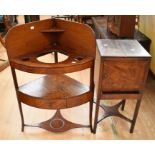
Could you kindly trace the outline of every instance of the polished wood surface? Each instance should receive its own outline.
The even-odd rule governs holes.
[[[34,80],[30,82],[19,87],[18,92],[19,97],[20,101],[27,104],[38,108],[47,109],[58,109],[69,108],[80,105],[89,101],[93,96],[93,92],[90,91],[88,86],[86,86],[79,82],[65,75],[57,74],[59,75],[52,75],[44,76],[36,80]]]
[[[155,104],[154,106],[155,96],[154,94],[155,90],[155,80],[150,77],[147,81],[145,90],[135,128],[133,135],[128,132],[129,126],[127,122],[117,118],[118,117],[110,117],[98,124],[97,134],[93,134],[86,128],[79,128],[61,133],[57,134],[58,133],[53,133],[37,128],[26,128],[24,133],[19,130],[21,125],[16,96],[14,88],[13,81],[11,77],[11,71],[9,67],[0,73],[0,81],[3,81],[0,86],[0,91],[1,97],[0,108],[2,109],[0,113],[0,139],[28,139],[26,140],[35,139],[46,139],[50,140],[59,139],[88,139],[92,140],[101,139],[136,139],[155,139],[155,125],[154,121],[155,113]],[[90,104],[88,103],[81,106],[74,108],[67,109],[62,111],[63,116],[68,119],[82,124],[89,124],[88,119],[83,119],[89,117],[88,109]],[[40,122],[40,120],[46,120],[52,116],[50,115],[54,115],[54,111],[48,110],[39,110],[36,108],[32,108],[26,105],[23,105],[23,111],[25,116],[27,116],[25,122],[31,124]],[[74,73],[67,74],[71,77],[87,85],[89,84],[89,69]],[[41,75],[28,74],[20,71],[16,71],[18,76],[20,85],[28,82],[31,80],[37,79]],[[127,100],[125,108],[122,113],[128,116],[132,116],[132,110],[135,106],[132,100]],[[103,100],[100,104],[113,105],[117,102],[113,100]],[[103,114],[102,109],[99,112],[99,117],[101,118]],[[51,60],[51,55],[46,58]],[[63,56],[60,56],[60,59],[63,58]],[[52,58],[54,61],[54,56]]]
[[[60,110],[57,110],[57,111],[54,116],[50,119],[46,121],[41,123],[38,125],[39,127],[44,129],[45,127],[48,131],[55,132],[62,132],[75,128],[88,127],[90,127],[86,125],[76,124],[71,122],[65,119],[60,112]]]
[[[83,24],[55,19],[46,19],[48,20],[37,21],[32,23],[28,23],[24,25],[20,25],[15,27],[10,31],[6,37],[6,44],[7,50],[12,52],[9,52],[9,56],[10,58],[14,58],[18,56],[22,56],[22,55],[35,53],[41,51],[43,51],[52,47],[56,44],[63,48],[71,49],[73,53],[79,54],[85,56],[95,56],[94,51],[95,47],[96,49],[96,44],[93,32],[89,27]],[[66,31],[64,32],[62,36],[61,33],[55,36],[55,32],[52,36],[52,34],[49,34],[39,33],[45,30],[47,31],[49,29],[50,31],[52,27],[54,28],[58,28]],[[26,37],[21,37],[24,36]],[[33,42],[31,41],[34,40]]]
[[[19,25],[12,28],[12,32],[11,30],[6,36],[6,46],[8,53],[8,55],[10,59],[18,57],[23,55],[28,54],[34,53],[39,51],[43,51],[49,47],[51,47],[51,45],[54,41],[53,37],[49,36],[50,35],[45,35],[42,33],[40,33],[41,30],[50,29],[53,23],[54,22],[48,19],[49,20],[46,20],[39,22],[28,23],[23,25]]]
[[[51,33],[49,32],[53,33],[51,32],[55,33],[58,33],[66,31],[65,30],[57,28],[50,28],[52,29],[43,30],[40,32],[47,33]]]
[[[6,37],[6,47],[11,67],[12,74],[17,97],[22,126],[21,127],[21,131],[24,131],[24,126],[28,126],[37,127],[34,125],[30,125],[25,123],[22,106],[21,102],[22,103],[38,108],[45,109],[56,109],[57,111],[54,117],[48,120],[43,122],[38,126],[49,131],[58,132],[63,132],[78,126],[81,127],[85,127],[85,126],[78,124],[73,123],[64,119],[59,113],[59,109],[63,109],[70,108],[84,104],[88,101],[90,105],[89,110],[89,125],[86,126],[92,131],[92,117],[94,89],[94,64],[96,49],[96,43],[94,35],[92,29],[86,25],[73,22],[56,19],[50,19],[39,21],[17,26],[11,29],[8,33]],[[47,74],[44,76],[37,80],[32,81],[22,86],[18,86],[18,78],[16,75],[16,69],[30,73],[43,74]],[[77,81],[63,74],[83,70],[88,68],[90,69],[90,82],[88,87]],[[41,58],[49,54],[54,54],[55,62],[43,62]],[[65,54],[67,58],[63,61],[59,61],[59,53]],[[57,128],[57,122],[62,123],[62,121],[64,125]],[[54,121],[55,119],[60,121]]]
[[[96,133],[97,125],[100,121],[106,118],[112,116],[116,116],[126,120],[131,123],[130,133],[133,133],[140,106],[143,93],[145,86],[148,73],[149,69],[150,59],[151,57],[145,49],[135,40],[109,40],[103,39],[102,41],[98,40],[97,42],[98,48],[96,61],[100,59],[100,63],[96,62],[95,68],[99,69],[99,74],[97,74],[95,78],[98,83],[94,83],[97,85],[96,91],[97,93],[96,104],[96,108],[94,126],[94,133]],[[133,115],[131,119],[120,113],[119,108],[122,107],[123,111],[126,104],[126,99],[135,99],[137,100],[135,109],[133,109]],[[119,103],[114,106],[109,107],[103,105],[102,107],[105,112],[102,119],[100,120],[98,118],[99,109],[100,105],[100,100],[106,100],[109,99],[114,100],[121,99],[125,101]]]
[[[32,73],[44,74],[59,73],[67,73],[82,70],[80,69],[85,69],[93,65],[93,60],[95,57],[95,52],[96,44],[93,32],[89,27],[85,25],[72,22],[67,22],[62,20],[56,19],[48,19],[42,21],[30,23],[23,25],[15,27],[10,31],[6,37],[6,46],[11,66],[12,66],[20,70]],[[49,63],[43,63],[38,61],[37,59],[39,56],[54,52],[56,51],[64,54],[69,57],[67,60],[60,63],[53,64]],[[21,37],[24,35],[26,37]]]
[[[80,56],[74,53],[71,53],[70,49],[67,50],[62,48],[57,47],[53,47],[52,50],[47,50],[39,52],[34,54],[21,56],[10,61],[10,64],[17,69],[31,73],[44,74],[59,73],[59,74],[72,72],[82,70],[80,69],[85,69],[93,65],[93,58],[91,57],[86,57]],[[57,63],[50,63],[42,62],[38,60],[39,57],[54,52],[52,51],[56,51],[57,53],[61,53],[60,52],[64,54],[69,57],[67,59],[61,62]]]
[[[102,87],[103,91],[105,92],[114,91],[118,92],[129,91],[127,92],[143,90],[145,85],[144,81],[145,79],[146,74],[148,71],[149,62],[148,59],[144,58],[143,58],[139,60],[139,58],[119,58],[119,59],[107,58],[108,59],[104,59],[103,68]]]
[[[20,129],[20,122],[18,108],[19,107],[14,105],[17,104],[16,96],[11,75],[11,71],[9,66],[7,69],[0,73],[0,81],[3,81],[0,86],[0,92],[1,100],[0,109],[2,109],[0,113],[0,139],[47,139],[51,140],[58,139],[90,139],[94,140],[99,139],[118,139],[116,140],[123,139],[155,139],[155,123],[154,125],[155,109],[154,105],[155,97],[154,93],[155,91],[155,80],[150,77],[147,81],[141,106],[134,133],[130,134],[128,131],[129,125],[125,122],[120,119],[113,117],[106,119],[98,125],[98,129],[97,134],[92,134],[89,130],[84,128],[80,128],[72,130],[57,134],[58,133],[53,133],[42,130],[38,128],[26,128],[25,132],[20,132],[19,127]],[[88,120],[83,118],[89,117],[88,111],[89,105],[88,103],[81,106],[74,108],[63,110],[63,115],[74,122],[76,122],[84,124],[88,124]],[[24,114],[28,116],[26,119],[26,123],[38,122],[41,120],[47,120],[55,112],[48,110],[39,110],[36,108],[32,108],[26,105],[23,105]],[[74,73],[68,74],[73,78],[89,86],[89,69]],[[19,85],[29,82],[30,80],[34,80],[41,75],[28,74],[23,72],[17,71],[19,81]],[[135,105],[134,105],[132,100],[128,100],[124,110],[122,113],[128,116],[132,115],[131,109],[133,109]],[[115,101],[111,100],[107,100],[105,101],[101,101],[101,104],[115,105]],[[54,57],[49,54],[46,57],[47,61],[51,61],[54,62]],[[59,59],[63,61],[65,56],[60,54]],[[41,16],[42,20],[48,17],[46,16]],[[100,110],[99,115],[101,117],[103,113]],[[22,20],[22,16],[19,16],[21,22]]]
[[[148,71],[149,62],[150,54],[135,40],[118,40],[102,39],[98,39],[97,42],[98,48],[97,57],[96,59],[101,61],[102,58],[102,63],[99,64],[97,60],[96,65],[96,69],[101,68],[102,72],[101,74],[103,75],[101,80],[102,88],[103,92],[122,92],[126,91],[127,92],[143,90],[145,85],[146,75]],[[99,77],[96,78],[99,79]]]

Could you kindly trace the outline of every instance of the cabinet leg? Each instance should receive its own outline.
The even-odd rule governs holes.
[[[94,100],[90,101],[89,106],[89,118],[90,128],[91,132],[93,132],[92,121],[93,107],[93,101]]]
[[[93,129],[94,135],[96,133],[98,121],[99,108],[100,104],[100,100],[98,99],[97,98],[96,107],[95,113],[94,126],[94,131]]]
[[[131,124],[130,133],[133,133],[136,121],[138,114],[141,102],[141,97],[139,100],[138,98],[136,105],[134,113],[133,119]]]
[[[121,110],[124,111],[126,100],[125,99],[121,101],[124,103],[122,103]]]

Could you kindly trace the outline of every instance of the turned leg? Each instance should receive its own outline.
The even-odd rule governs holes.
[[[122,103],[121,110],[124,111],[126,100],[124,99],[123,101],[122,99]]]
[[[131,124],[130,133],[133,133],[136,121],[138,114],[141,102],[141,97],[139,100],[138,98],[136,105],[133,118]]]
[[[93,132],[92,121],[93,107],[93,100],[89,102],[89,118],[90,128],[91,132]]]
[[[100,104],[100,100],[101,99],[97,98],[96,107],[95,114],[94,127],[94,131],[93,131],[95,135],[97,128],[98,120],[99,108]]]

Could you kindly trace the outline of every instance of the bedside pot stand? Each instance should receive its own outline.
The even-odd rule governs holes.
[[[96,104],[95,118],[94,123],[94,133],[96,133],[97,125],[100,122],[104,119],[110,116],[116,116],[121,118],[131,123],[130,133],[133,133],[138,113],[140,106],[147,77],[149,68],[150,60],[151,56],[147,52],[136,40],[118,40],[102,39],[98,39],[97,42],[98,50],[96,54],[95,71],[95,82],[97,95]],[[136,99],[137,101],[136,106],[134,110],[133,118],[131,120],[119,112],[118,109],[124,110],[126,99]],[[100,100],[116,100],[120,99],[121,101],[117,105],[111,106],[100,105]],[[98,120],[99,107],[104,108],[105,113],[102,119]]]

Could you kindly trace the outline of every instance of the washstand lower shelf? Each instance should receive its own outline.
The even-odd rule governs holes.
[[[91,101],[92,99],[93,101],[93,92],[90,91],[89,87],[73,79],[66,75],[54,74],[56,75],[50,75],[44,76],[36,80],[30,82],[19,87],[18,91],[17,91],[20,101],[30,106],[43,109],[53,109],[57,110],[55,114],[52,118],[37,125],[29,125],[25,124],[22,126],[33,126],[42,128],[52,132],[63,132],[73,128],[86,127],[90,127],[90,125],[84,125],[73,123],[65,119],[60,112],[60,109],[63,109],[75,107]]]

